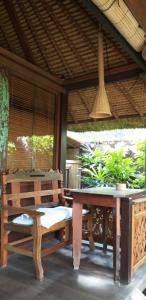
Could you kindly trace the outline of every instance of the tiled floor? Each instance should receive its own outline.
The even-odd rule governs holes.
[[[146,264],[136,273],[136,275],[128,286],[123,286],[113,281],[112,262],[112,253],[108,251],[105,255],[101,250],[97,249],[93,252],[90,252],[88,246],[82,246],[82,251],[81,266],[79,271],[74,271],[72,265],[72,250],[70,245],[64,249],[62,249],[56,253],[44,258],[43,260],[43,264],[45,272],[45,278],[43,282],[35,281],[32,259],[24,256],[16,255],[16,254],[10,257],[8,267],[0,269],[0,299],[5,300],[51,300],[108,300],[119,300],[128,299],[128,297],[132,291],[134,289],[142,283],[146,286]]]

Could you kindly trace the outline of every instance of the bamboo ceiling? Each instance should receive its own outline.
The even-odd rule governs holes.
[[[34,64],[47,72],[49,72],[62,79],[66,87],[70,89],[70,86],[76,81],[80,82],[84,81],[84,87],[76,85],[69,94],[68,124],[75,124],[90,121],[89,115],[95,96],[97,85],[95,78],[97,73],[98,66],[97,59],[97,40],[99,23],[93,14],[84,5],[85,1],[79,0],[74,1],[70,0],[23,0],[19,1],[15,0],[2,0],[0,3],[0,42],[2,47]],[[146,92],[143,80],[139,78],[140,69],[118,41],[102,26],[104,34],[104,50],[105,70],[107,78],[107,91],[112,113],[115,120],[125,116],[138,116],[142,117],[146,112]],[[133,71],[133,78],[122,81],[116,76],[122,72],[122,80],[129,71],[131,77]],[[87,83],[88,88],[84,88]]]

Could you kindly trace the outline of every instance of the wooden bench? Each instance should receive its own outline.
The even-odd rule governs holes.
[[[36,210],[37,207],[48,207],[61,203],[64,193],[62,186],[63,177],[61,173],[51,170],[51,171],[39,174],[35,172],[36,173],[23,174],[19,173],[10,175],[2,174],[2,198],[1,221],[1,266],[6,266],[8,258],[8,251],[25,255],[33,258],[37,279],[42,280],[44,276],[41,258],[58,250],[71,242],[71,220],[64,220],[52,225],[49,229],[42,226],[41,223],[41,216],[45,214]],[[59,231],[59,240],[56,244],[44,249],[42,247],[42,237],[46,234],[51,233],[55,233]],[[32,217],[33,221],[32,225],[15,224],[11,222],[12,216],[20,215],[21,214],[27,214]],[[26,234],[28,236],[10,242],[8,237],[10,232],[14,232]],[[26,244],[29,240],[33,240],[32,246],[32,250],[28,250]],[[84,218],[86,222],[91,222],[91,216],[85,216]],[[90,245],[93,246],[91,235],[93,234],[90,232]],[[90,229],[92,230],[90,225]]]

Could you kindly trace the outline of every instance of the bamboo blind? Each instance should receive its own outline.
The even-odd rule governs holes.
[[[37,88],[31,84],[16,77],[12,77],[10,81],[11,81],[11,86],[10,91],[11,95],[10,108],[9,131],[9,141],[13,142],[16,146],[16,150],[12,153],[8,153],[7,167],[13,169],[17,168],[22,169],[29,169],[33,167],[37,168],[46,169],[52,168],[53,156],[53,151],[50,151],[50,153],[39,153],[32,156],[32,154],[28,148],[23,137],[30,137],[33,135],[41,136],[48,135],[54,136],[54,110],[55,100],[53,95],[48,93],[45,91]]]

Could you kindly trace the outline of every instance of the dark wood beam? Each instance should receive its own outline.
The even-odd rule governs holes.
[[[67,115],[68,99],[68,95],[66,94],[61,94],[57,96],[56,95],[55,114],[55,125],[54,134],[55,138],[54,142],[53,161],[53,168],[61,170],[63,174],[64,182],[64,187],[66,184],[66,161],[67,141]]]
[[[144,71],[146,71],[146,63],[142,58],[140,54],[136,52],[124,38],[117,30],[112,24],[104,15],[98,8],[91,0],[82,0],[82,2],[84,6],[89,12],[93,14],[94,18],[103,26],[104,30],[110,33],[116,41],[120,44],[124,51],[126,51],[131,58],[138,66],[140,68]],[[144,3],[144,0],[143,1]]]
[[[146,1],[144,0],[124,0],[125,3],[135,18],[139,24],[143,29],[145,32],[146,34]]]
[[[108,120],[109,121],[113,121],[117,122],[117,118],[115,118],[114,116],[110,116],[112,117],[99,119],[98,120],[89,118],[85,120],[86,119],[78,120],[77,124],[76,124],[72,121],[70,121],[69,120],[68,125],[73,125],[82,124],[91,123],[100,121],[104,121],[103,122]],[[118,116],[118,120],[124,119],[128,119],[136,117],[142,118],[137,114],[132,114],[130,115]],[[143,117],[146,116],[146,114],[144,114]]]
[[[24,5],[23,1],[19,1],[19,6],[21,10],[23,13],[23,18],[24,18],[27,25],[27,27],[29,30],[32,36],[37,48],[35,49],[39,50],[39,51],[41,55],[42,60],[43,58],[42,70],[43,68],[43,64],[44,66],[47,70],[48,71],[51,73],[51,71],[50,62],[49,62],[47,57],[46,56],[45,50],[43,44],[42,46],[42,42],[38,37],[38,35],[37,30],[35,25],[33,24],[32,19],[30,19],[28,18],[28,14],[25,4]]]
[[[138,77],[141,72],[141,70],[135,65],[137,64],[130,64],[132,65],[128,65],[114,68],[105,72],[105,82],[108,83],[113,82],[126,80],[132,78]],[[64,80],[64,87],[69,91],[73,90],[77,90],[86,88],[98,85],[98,74],[99,73],[95,72],[88,75],[83,76],[72,79],[70,79]]]
[[[6,66],[9,70],[10,75],[16,76],[16,77],[20,78],[25,81],[36,85],[36,86],[41,88],[49,92],[61,93],[65,93],[65,88],[64,90],[62,80],[56,77],[49,73],[44,71],[40,68],[17,56],[11,52],[7,51],[7,50],[0,47],[0,63]]]
[[[31,49],[29,48],[27,39],[26,34],[25,36],[23,29],[22,31],[21,25],[17,16],[16,12],[14,8],[14,5],[11,0],[5,0],[3,1],[8,14],[14,28],[18,37],[20,44],[24,52],[25,58],[32,63],[35,63]]]

